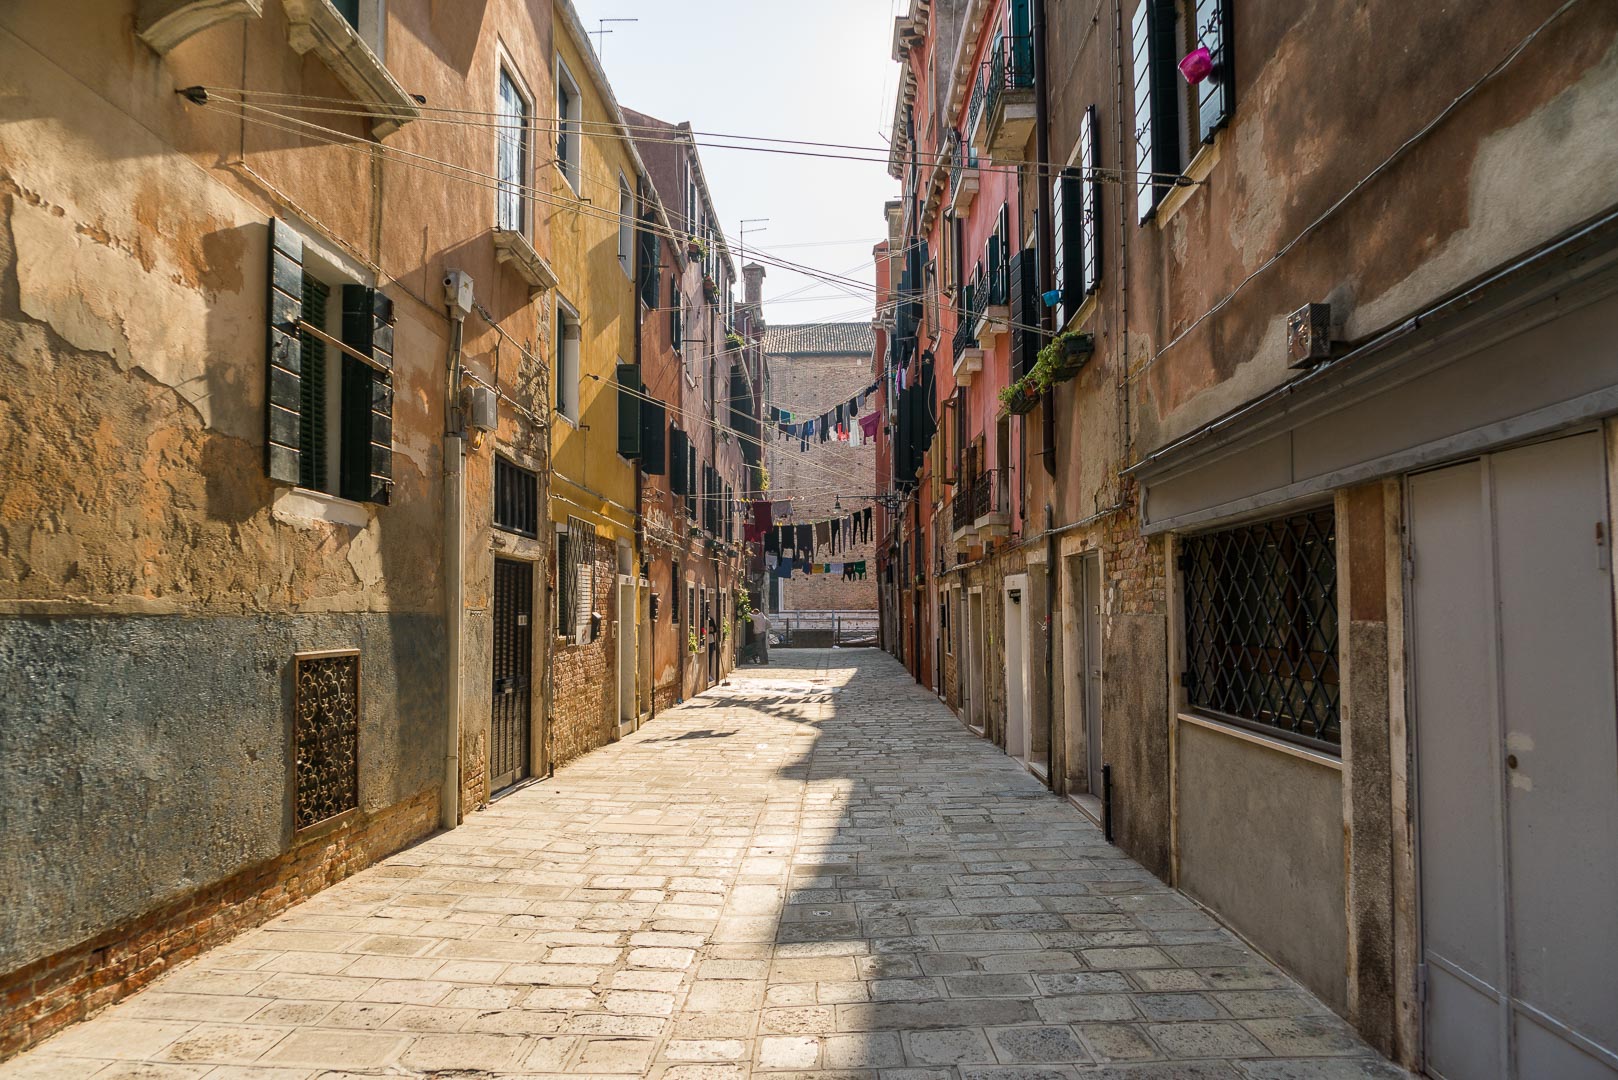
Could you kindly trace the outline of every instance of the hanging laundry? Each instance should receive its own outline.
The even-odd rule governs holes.
[[[814,546],[814,537],[813,526],[809,524],[799,524],[796,531],[796,541],[794,548],[796,556],[801,560],[806,560],[813,554]]]
[[[870,438],[874,438],[877,432],[878,425],[880,424],[881,417],[879,413],[874,412],[863,416],[858,421],[864,435]]]
[[[815,542],[814,549],[816,553],[830,547],[831,537],[830,522],[823,521],[815,525]]]
[[[777,555],[773,554],[765,554],[765,563],[768,568],[774,569],[779,564],[779,559]]]
[[[840,521],[834,519],[830,524],[831,553],[836,555],[840,537]]]

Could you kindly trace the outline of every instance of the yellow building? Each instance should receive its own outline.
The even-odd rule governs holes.
[[[636,463],[618,452],[619,366],[636,364],[639,315],[635,285],[635,218],[645,170],[624,126],[626,122],[571,2],[560,0],[555,4],[552,140],[539,148],[542,182],[552,194],[537,211],[548,235],[557,286],[549,332],[553,391],[550,517],[557,534],[552,760],[559,763],[606,742],[636,724],[650,698],[640,676],[640,554],[636,547]]]

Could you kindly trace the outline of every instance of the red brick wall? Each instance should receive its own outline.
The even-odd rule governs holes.
[[[438,826],[439,790],[432,787],[401,803],[370,814],[356,814],[331,831],[303,839],[284,854],[163,905],[138,918],[0,977],[0,1062],[22,1051],[71,1023],[87,1017],[141,989],[174,966],[253,927],[335,883],[430,834]]]
[[[617,577],[616,551],[610,543],[597,536],[592,554],[594,593],[593,610],[601,614],[601,633],[595,641],[574,646],[558,640],[552,653],[553,677],[553,704],[550,731],[550,761],[555,768],[614,740],[617,730],[616,680],[617,676],[616,641],[611,628],[616,609]]]

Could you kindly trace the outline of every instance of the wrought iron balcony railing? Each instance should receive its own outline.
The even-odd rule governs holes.
[[[969,173],[975,174],[978,167],[978,154],[968,140],[957,138],[952,155],[950,170],[950,195],[952,200],[959,190],[963,177]]]
[[[952,514],[951,518],[953,531],[958,531],[972,527],[975,519],[972,514],[971,481],[969,480],[958,486],[952,501]]]
[[[1005,513],[1007,509],[1007,494],[1005,490],[1005,469],[989,469],[981,472],[972,479],[969,491],[971,512],[971,519],[974,523],[991,514]]]

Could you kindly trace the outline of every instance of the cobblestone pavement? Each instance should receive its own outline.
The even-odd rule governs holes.
[[[0,1067],[0,1077],[185,1078],[279,1080],[368,1076],[523,1076],[561,1073],[718,1080],[764,1072],[891,1080],[1075,1077],[1294,1078],[1399,1077],[1325,1008],[1188,902],[1104,842],[1094,826],[993,747],[975,738],[883,652],[776,651],[771,668],[750,668],[629,737],[499,801],[461,826],[395,856],[164,977],[145,992]]]

